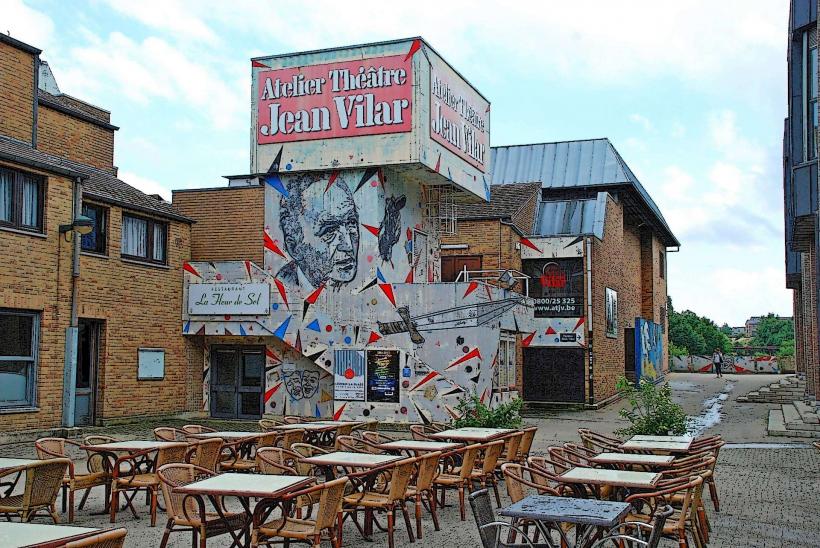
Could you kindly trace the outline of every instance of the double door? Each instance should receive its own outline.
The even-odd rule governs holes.
[[[265,356],[264,347],[226,347],[211,347],[211,365],[210,410],[211,416],[218,418],[257,419],[262,416],[263,403]]]

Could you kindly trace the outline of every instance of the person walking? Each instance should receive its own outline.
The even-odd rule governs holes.
[[[712,358],[712,362],[716,373],[716,378],[722,378],[722,366],[724,361],[722,352],[719,348],[715,348]]]

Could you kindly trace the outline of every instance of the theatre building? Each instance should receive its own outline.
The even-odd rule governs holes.
[[[455,203],[488,202],[490,175],[490,110],[488,101],[425,42],[418,38],[252,59],[252,134],[249,172],[231,177],[225,187],[175,191],[172,204],[185,216],[194,219],[191,261],[184,266],[183,320],[178,329],[199,355],[192,355],[201,371],[201,410],[211,416],[253,418],[269,413],[350,419],[415,422],[453,419],[459,399],[473,393],[490,406],[516,393],[498,386],[501,369],[514,367],[514,362],[500,359],[502,334],[529,327],[532,305],[522,294],[481,281],[443,282],[440,255],[440,237],[454,229]]]
[[[457,231],[441,240],[443,273],[454,280],[495,279],[508,286],[534,300],[532,324],[518,336],[515,375],[504,382],[530,402],[603,405],[615,395],[617,377],[658,379],[668,370],[666,252],[679,246],[655,203],[609,141],[600,139],[492,148],[491,202],[483,204],[466,204],[457,206]]]
[[[148,196],[118,179],[114,159],[114,134],[109,112],[62,93],[38,49],[0,33],[0,250],[4,251],[0,279],[0,431],[47,430],[64,426],[98,424],[133,416],[176,413],[188,409],[193,383],[183,340],[179,335],[183,263],[189,259],[190,221],[157,196]]]

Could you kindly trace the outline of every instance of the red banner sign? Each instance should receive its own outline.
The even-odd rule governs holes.
[[[412,60],[399,55],[300,67],[260,71],[257,80],[257,142],[263,144],[405,132],[411,131]]]

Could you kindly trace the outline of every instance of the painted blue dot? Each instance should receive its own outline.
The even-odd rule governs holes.
[[[344,342],[347,344],[351,344],[352,340],[353,339],[349,336],[347,336],[344,338]]]
[[[279,304],[277,303],[273,303],[272,305],[272,309],[274,310],[278,310]]]
[[[332,340],[329,340],[329,346],[333,346],[334,344],[334,340],[330,339]]]
[[[287,163],[285,167],[287,171],[292,169],[292,165],[291,163]]]

